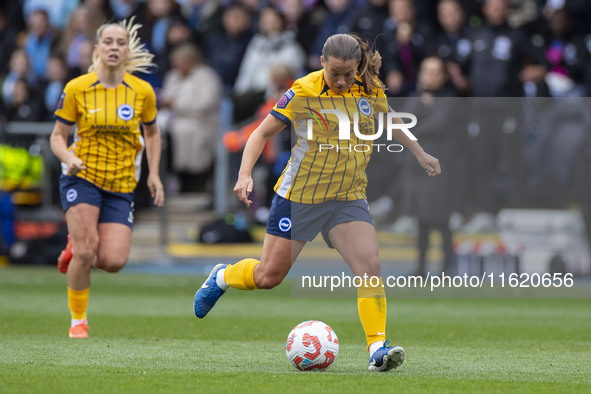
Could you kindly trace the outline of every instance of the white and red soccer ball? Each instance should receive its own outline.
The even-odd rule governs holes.
[[[316,370],[322,371],[327,369],[334,361],[338,355],[339,345],[338,339],[333,329],[321,321],[312,320],[299,323],[289,334],[286,343],[286,354],[291,363],[298,369],[303,371]]]

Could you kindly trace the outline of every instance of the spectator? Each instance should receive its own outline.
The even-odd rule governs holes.
[[[191,31],[189,27],[185,21],[181,19],[176,19],[172,21],[172,22],[167,32],[166,38],[167,46],[167,51],[170,53],[172,49],[176,48],[179,45],[188,42],[193,41],[193,36]]]
[[[438,57],[427,57],[421,63],[415,96],[410,100],[405,110],[415,115],[421,120],[413,130],[413,134],[417,137],[424,149],[435,152],[443,168],[447,169],[439,177],[431,178],[422,177],[423,171],[409,161],[404,168],[403,198],[407,213],[418,220],[418,247],[419,253],[418,266],[416,274],[425,276],[426,272],[426,254],[429,244],[429,236],[432,229],[438,230],[442,237],[442,247],[444,254],[443,271],[449,273],[453,262],[452,244],[452,234],[448,224],[454,205],[454,177],[456,172],[454,163],[460,136],[457,121],[458,117],[449,115],[456,113],[456,102],[448,98],[456,95],[456,90],[449,85],[444,60]]]
[[[441,57],[446,62],[446,70],[451,82],[462,95],[467,95],[469,92],[469,84],[466,75],[467,58],[470,52],[471,45],[467,36],[468,32],[468,28],[465,24],[465,14],[458,0],[441,0],[438,5],[437,10],[437,16],[441,29],[440,33],[434,36],[429,47],[429,54]]]
[[[322,22],[319,26],[319,28],[307,60],[307,65],[310,70],[317,70],[321,68],[320,59],[324,43],[328,37],[335,34],[348,33],[355,11],[352,0],[325,0],[327,11]]]
[[[78,4],[79,0],[22,0],[25,20],[28,20],[37,10],[44,10],[49,18],[49,24],[55,28],[60,29],[64,28],[71,14]]]
[[[68,73],[68,81],[83,74],[87,73],[89,69],[92,64],[92,56],[94,49],[94,43],[90,40],[85,40],[80,46],[78,54],[78,66],[73,68],[69,68]]]
[[[221,30],[221,22],[223,10],[220,0],[191,0],[186,2],[183,8],[183,12],[191,30],[195,34],[196,42],[200,45],[202,45],[205,37],[209,32]]]
[[[579,95],[585,95],[584,88],[585,71],[588,58],[587,51],[583,37],[577,33],[571,17],[566,9],[562,8],[554,10],[546,9],[542,16],[524,29],[531,37],[531,44],[537,47],[542,47],[550,68],[546,78],[549,83],[552,96]]]
[[[260,32],[253,37],[246,50],[234,88],[234,120],[238,122],[253,116],[259,106],[263,104],[269,94],[267,90],[271,88],[270,79],[270,68],[278,64],[288,64],[295,76],[303,73],[305,60],[305,54],[296,41],[293,32],[285,30],[284,22],[280,13],[274,7],[267,7],[261,11],[259,20]]]
[[[188,42],[194,42],[192,33],[189,27],[183,19],[176,19],[172,20],[166,35],[166,43],[164,55],[157,57],[156,61],[157,71],[161,79],[164,79],[165,75],[171,68],[171,54],[178,46]]]
[[[31,13],[27,20],[28,30],[25,45],[25,49],[30,60],[33,72],[38,79],[44,79],[45,73],[46,65],[55,43],[55,35],[49,21],[47,12],[43,10],[36,10]]]
[[[172,119],[169,129],[172,141],[172,168],[179,175],[181,184],[181,191],[203,191],[212,174],[216,139],[220,128],[220,104],[222,96],[222,83],[219,77],[213,69],[205,64],[200,53],[193,44],[185,43],[174,49],[171,55],[171,61],[173,68],[166,75],[161,93],[161,104],[163,108],[168,108],[172,113]],[[205,94],[194,94],[199,91]]]
[[[521,82],[536,81],[544,78],[547,68],[547,63],[540,48],[536,48],[530,44],[523,33],[510,27],[507,22],[508,8],[507,0],[485,0],[483,10],[486,20],[485,25],[471,32],[471,51],[469,55],[469,77],[472,95],[476,97],[516,97],[522,95]]]
[[[470,178],[472,197],[476,214],[471,221],[464,229],[471,232],[490,230],[494,229],[494,215],[501,206],[516,206],[519,201],[522,172],[523,138],[519,132],[521,111],[515,100],[501,99],[497,100],[474,100],[472,111],[474,119],[468,130],[468,142]],[[472,95],[476,97],[513,97],[523,95],[523,83],[538,83],[544,78],[547,63],[541,50],[531,45],[523,33],[510,27],[507,22],[508,8],[507,0],[485,0],[483,10],[486,20],[485,25],[471,32],[471,51],[468,58],[468,74]]]
[[[68,68],[75,68],[79,66],[80,54],[79,56],[80,49],[84,42],[90,40],[94,40],[94,33],[103,22],[93,16],[89,7],[82,5],[75,9],[70,18],[61,40],[61,52],[66,55]]]
[[[559,9],[565,9],[573,18],[573,24],[576,32],[580,34],[591,34],[589,21],[591,20],[591,3],[587,0],[536,0],[538,7],[538,14],[542,15],[547,12],[552,12]]]
[[[6,117],[7,121],[40,121],[43,114],[42,104],[35,94],[32,93],[26,80],[22,78],[20,78],[15,82],[12,97],[12,99],[6,109]]]
[[[384,29],[384,26],[388,17],[388,0],[368,0],[368,1],[365,7],[357,13],[350,27],[350,31],[358,34],[362,38],[373,44]]]
[[[57,55],[53,55],[48,62],[47,72],[46,77],[47,83],[44,88],[44,113],[43,120],[48,121],[53,121],[53,114],[56,109],[67,80],[68,72],[64,59]]]
[[[141,0],[109,0],[111,7],[113,11],[114,17],[117,20],[122,20],[137,14],[137,11],[141,3]]]
[[[110,4],[108,0],[82,0],[80,4],[89,8],[94,20],[104,23],[107,21],[114,19],[114,14]]]
[[[425,56],[427,43],[429,42],[429,36],[428,29],[417,23],[414,6],[412,0],[389,0],[389,17],[385,26],[385,37],[383,41],[385,45],[381,50],[383,58],[383,70],[385,74],[385,82],[391,96],[404,96],[415,89],[417,71],[420,63]]]
[[[20,79],[26,79],[28,86],[36,86],[38,81],[32,71],[28,55],[24,49],[18,49],[13,52],[10,58],[10,67],[8,72],[2,83],[2,98],[4,103],[8,105],[12,101],[12,97],[16,81]]]
[[[166,51],[166,34],[171,24],[174,20],[181,19],[180,6],[173,0],[148,0],[144,3],[141,3],[136,13],[137,17],[137,22],[142,24],[142,28],[139,32],[142,41],[146,43],[151,52],[157,55],[165,55]]]
[[[205,39],[205,55],[208,60],[210,65],[217,71],[222,79],[226,90],[229,91],[233,89],[245,51],[252,36],[250,14],[240,5],[234,4],[224,10],[222,18],[222,30],[210,33]]]
[[[269,0],[235,0],[236,3],[240,4],[249,12],[252,17],[252,28],[253,32],[258,33],[260,28],[259,21],[260,13],[268,4]]]
[[[173,0],[148,0],[139,4],[133,15],[137,17],[136,22],[143,26],[139,31],[139,37],[148,50],[155,55],[154,60],[155,68],[148,73],[138,73],[137,76],[146,81],[154,88],[156,92],[161,88],[164,75],[167,70],[163,68],[167,65],[167,34],[170,27],[174,21],[182,20],[182,16],[180,10],[180,5]]]
[[[293,75],[302,75],[305,59],[305,55],[302,49],[297,43],[292,32],[286,31],[282,15],[274,7],[267,7],[261,11],[259,22],[260,32],[253,37],[248,46],[234,88],[236,94],[265,92],[270,85],[270,69],[277,64],[286,64],[291,68]]]
[[[293,31],[296,35],[296,40],[300,45],[306,54],[309,54],[318,30],[318,22],[316,17],[319,13],[318,8],[307,10],[301,0],[283,0],[277,3],[277,7],[283,14],[287,30]]]

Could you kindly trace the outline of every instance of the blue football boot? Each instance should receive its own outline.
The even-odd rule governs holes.
[[[216,278],[219,271],[227,266],[227,264],[217,264],[212,270],[209,276],[198,291],[196,292],[194,302],[194,313],[199,318],[204,318],[213,307],[218,300],[225,292],[217,285]]]
[[[390,340],[387,340],[382,347],[377,350],[370,356],[368,370],[375,372],[384,372],[399,367],[404,361],[405,357],[405,353],[403,348],[399,346],[388,346]]]

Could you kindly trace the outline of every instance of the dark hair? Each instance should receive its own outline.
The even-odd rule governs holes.
[[[345,61],[355,59],[358,63],[357,71],[362,81],[365,90],[367,94],[372,95],[374,87],[383,89],[385,85],[378,79],[381,62],[381,55],[366,42],[358,36],[351,34],[337,34],[329,37],[325,43],[322,51],[322,55],[325,60],[331,57],[337,58]]]
[[[286,26],[286,22],[284,14],[277,8],[272,6],[267,6],[260,10],[258,18],[260,19],[264,11],[271,11],[280,21],[282,26],[282,30],[285,30]]]

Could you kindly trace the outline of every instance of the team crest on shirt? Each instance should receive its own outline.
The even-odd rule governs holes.
[[[277,103],[277,108],[281,109],[285,109],[289,103],[295,96],[295,94],[292,89],[288,89],[282,96]]]
[[[370,116],[372,112],[372,108],[370,102],[366,99],[367,98],[361,97],[357,103],[357,107],[360,113],[365,116]]]
[[[127,121],[133,118],[134,114],[134,111],[131,105],[127,104],[121,104],[117,109],[117,113],[118,117],[124,121]]]
[[[492,51],[492,56],[498,60],[507,61],[511,57],[512,43],[509,37],[501,36],[495,39]]]
[[[63,92],[62,93],[58,102],[56,110],[59,110],[63,108],[63,106],[66,94],[67,93]]]

